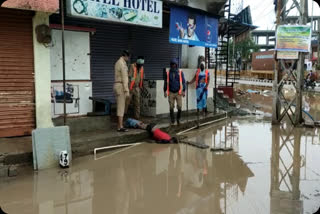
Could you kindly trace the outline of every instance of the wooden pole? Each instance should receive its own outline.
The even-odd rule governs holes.
[[[300,52],[299,54],[299,58],[297,66],[297,85],[296,98],[297,100],[295,112],[295,122],[294,120],[295,125],[298,125],[302,123],[303,122],[302,113],[302,103],[303,89],[304,73],[304,69],[305,53]],[[307,24],[308,12],[308,5],[307,0],[302,0],[300,1],[301,5],[300,4],[301,11],[302,13],[299,21],[301,25],[303,25]]]
[[[63,81],[63,90],[64,96],[63,111],[64,125],[66,125],[66,105],[66,80],[65,63],[65,44],[64,27],[64,0],[60,0],[60,12],[61,24],[62,48],[62,63]]]
[[[272,124],[277,124],[281,121],[279,121],[280,112],[280,108],[279,95],[278,97],[279,92],[279,88],[278,86],[280,78],[280,65],[278,60],[277,59],[277,53],[275,50],[275,57],[274,55],[275,65],[274,75],[273,88],[273,107]],[[276,31],[281,22],[281,14],[282,4],[282,0],[277,0],[277,8],[276,27]]]
[[[320,54],[319,53],[320,49],[319,45],[320,47],[320,19],[317,20],[318,28],[317,27],[318,31],[318,40],[317,55],[317,69],[318,71],[318,66],[320,66],[320,57],[319,59]]]

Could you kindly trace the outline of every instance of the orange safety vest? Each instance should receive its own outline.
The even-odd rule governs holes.
[[[138,66],[134,65],[134,76],[132,80],[131,79],[130,90],[132,90],[135,84],[135,80],[137,76],[137,67]],[[143,66],[142,66],[140,71],[140,75],[141,77],[139,87],[142,88],[143,84],[144,70]]]
[[[196,75],[196,88],[198,85],[199,77],[200,71],[201,73],[200,69],[198,69]],[[208,84],[208,77],[209,71],[207,70],[205,70],[205,83]]]
[[[179,70],[179,80],[180,84],[179,95],[180,95],[182,94],[183,86],[182,71],[183,70]],[[167,95],[169,96],[170,93],[169,88],[170,77],[169,74],[170,73],[169,70],[166,71],[167,75]]]

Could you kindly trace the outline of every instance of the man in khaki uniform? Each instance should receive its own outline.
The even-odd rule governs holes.
[[[117,106],[118,126],[118,131],[120,132],[124,132],[129,131],[123,127],[123,119],[125,111],[126,104],[126,100],[127,100],[129,96],[128,79],[128,71],[127,62],[129,61],[130,55],[129,51],[125,50],[122,53],[122,55],[115,65],[115,77],[114,90],[116,97]]]
[[[131,64],[129,71],[129,83],[130,97],[128,103],[127,101],[126,112],[127,112],[131,100],[133,101],[134,113],[134,118],[138,120],[140,119],[140,103],[141,99],[140,92],[143,86],[144,72],[144,57],[140,55],[137,59],[136,63]]]

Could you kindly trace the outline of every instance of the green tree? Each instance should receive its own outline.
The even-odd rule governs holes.
[[[251,62],[252,54],[254,52],[258,52],[259,50],[259,46],[253,41],[252,37],[249,37],[239,42],[236,42],[234,46],[234,41],[232,41],[228,44],[230,44],[229,49],[230,60],[231,62],[235,62],[237,59],[238,54],[240,54],[241,60],[245,67],[246,70],[247,66],[247,62]],[[234,52],[233,51],[233,45],[234,47]]]

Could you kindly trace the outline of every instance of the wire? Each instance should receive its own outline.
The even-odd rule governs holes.
[[[273,7],[272,9],[268,11],[265,15],[263,15],[259,18],[254,21],[258,21],[262,19],[263,17],[265,20],[265,16],[268,16],[271,12],[275,12],[273,11]]]
[[[263,1],[265,2],[261,5],[259,5],[255,8],[252,8],[252,10],[255,10],[257,14],[259,14],[265,10],[267,5],[270,5],[270,2],[268,1]],[[272,7],[271,7],[273,11],[274,9],[273,5]]]

